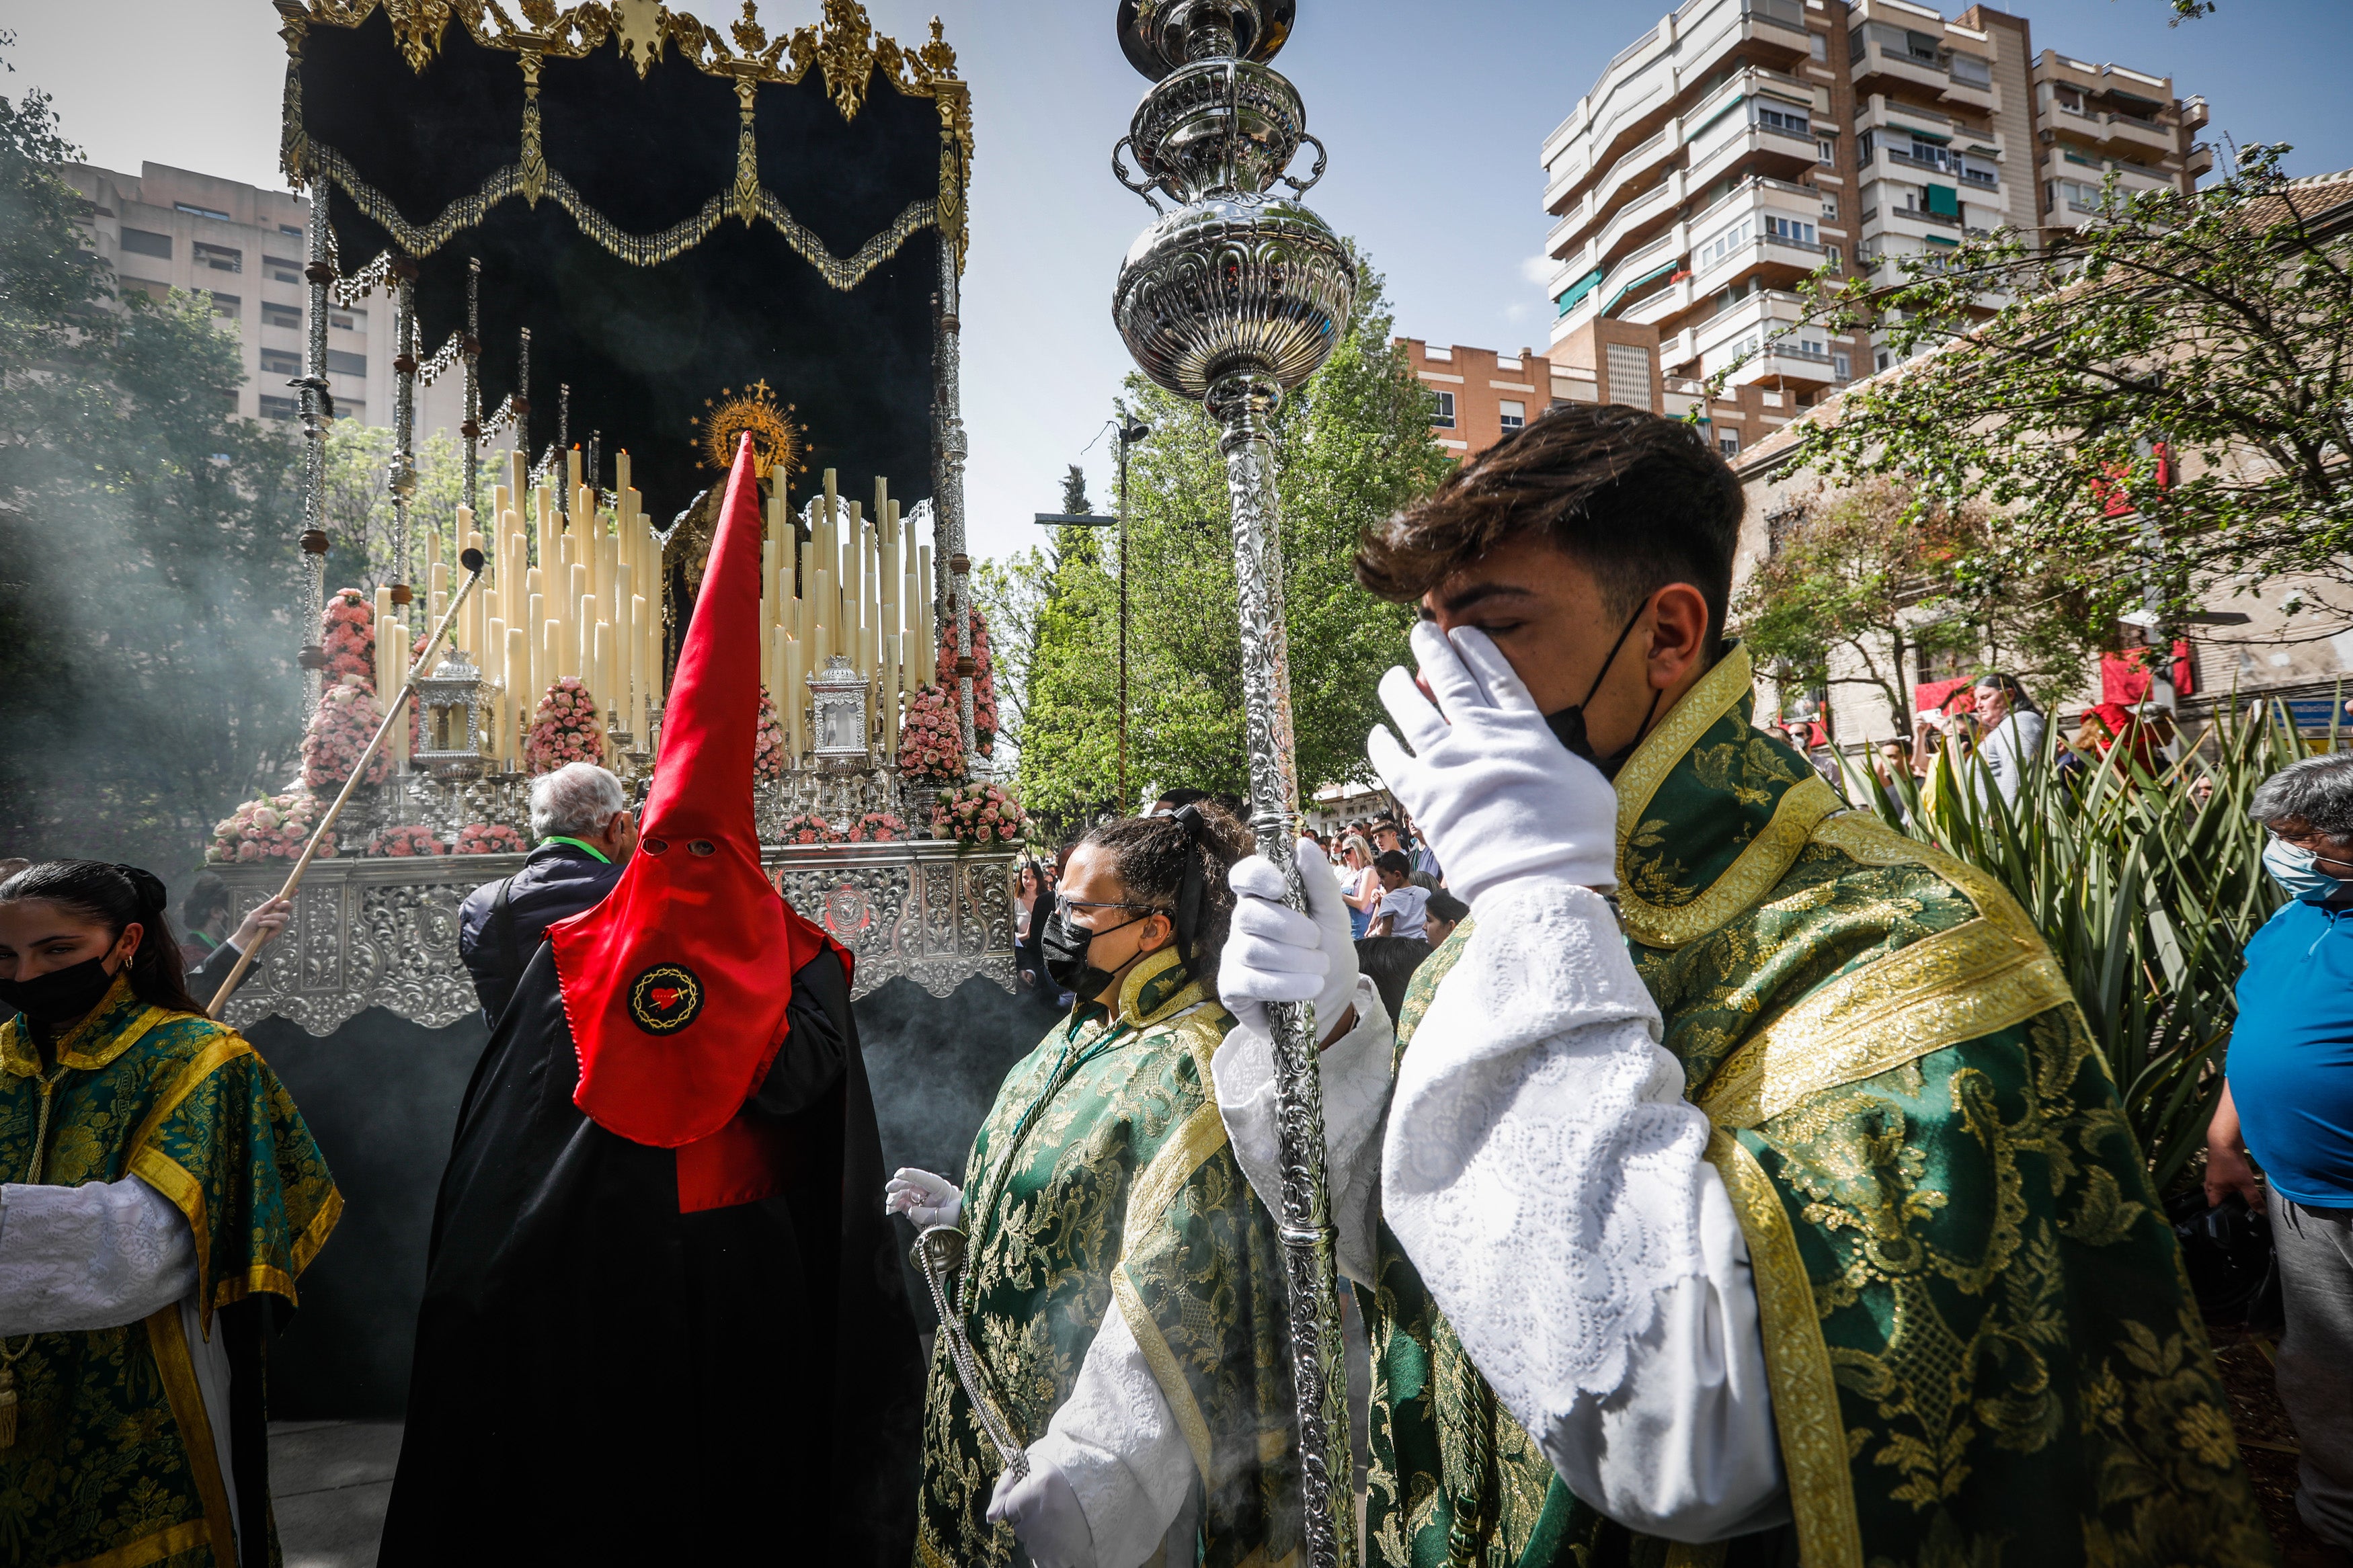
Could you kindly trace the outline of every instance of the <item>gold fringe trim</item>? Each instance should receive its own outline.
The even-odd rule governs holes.
[[[1227,1143],[1227,1133],[1219,1107],[1212,1101],[1197,1108],[1184,1121],[1133,1184],[1125,1212],[1123,1236],[1134,1238],[1157,1225],[1167,1207],[1198,1169]]]
[[[1860,1529],[1833,1375],[1812,1286],[1804,1268],[1788,1212],[1772,1183],[1747,1148],[1720,1127],[1712,1132],[1706,1157],[1718,1168],[1747,1244],[1757,1298],[1767,1377],[1801,1557],[1808,1568],[1862,1568]]]
[[[207,1534],[216,1564],[234,1564],[238,1561],[234,1542],[234,1521],[213,1436],[176,1302],[158,1310],[144,1320],[190,1471],[204,1509]]]

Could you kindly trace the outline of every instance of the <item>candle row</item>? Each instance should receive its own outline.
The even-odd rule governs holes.
[[[871,515],[858,500],[842,504],[836,470],[827,468],[805,540],[789,510],[782,473],[771,471],[763,554],[762,679],[779,708],[791,756],[809,752],[807,679],[826,668],[832,655],[841,653],[868,684],[874,733],[887,755],[896,753],[902,700],[932,679],[934,638],[927,597],[920,589],[929,580],[931,547],[916,542],[897,502],[889,498],[887,479],[876,478]]]

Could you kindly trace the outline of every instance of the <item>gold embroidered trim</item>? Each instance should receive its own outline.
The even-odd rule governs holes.
[[[1632,892],[1621,873],[1618,897],[1621,919],[1629,936],[1643,946],[1662,949],[1679,947],[1704,937],[1764,898],[1797,859],[1819,824],[1829,815],[1845,809],[1845,805],[1820,777],[1810,777],[1792,786],[1782,796],[1771,819],[1721,875],[1688,904],[1671,908],[1650,904]],[[1625,817],[1621,815],[1621,865]]]
[[[437,56],[449,21],[461,21],[477,45],[516,53],[526,82],[521,160],[492,180],[512,177],[514,193],[533,203],[557,191],[562,177],[548,169],[540,145],[536,78],[543,58],[583,58],[611,38],[641,79],[672,45],[699,70],[736,82],[740,95],[760,83],[798,84],[814,66],[823,73],[827,95],[849,122],[868,101],[876,72],[903,97],[934,99],[941,126],[942,161],[937,195],[916,228],[934,221],[955,245],[960,273],[968,244],[965,200],[976,146],[967,86],[955,77],[956,57],[935,16],[927,43],[911,48],[876,32],[857,0],[826,0],[823,20],[770,38],[749,5],[731,28],[734,48],[715,27],[645,0],[586,0],[559,13],[552,0],[522,0],[523,24],[513,21],[495,0],[278,0],[290,65],[281,114],[281,169],[299,189],[314,177],[314,162],[334,154],[307,140],[299,66],[311,24],[356,27],[380,6],[386,11],[405,60],[421,73]],[[798,251],[815,237],[779,222]],[[721,205],[742,212],[741,184]],[[586,229],[590,215],[567,205]],[[681,229],[712,216],[710,205]]]
[[[1201,1164],[1226,1144],[1227,1133],[1219,1107],[1211,1100],[1192,1111],[1133,1184],[1126,1209],[1123,1235],[1134,1238],[1157,1224],[1167,1207]]]
[[[1651,904],[1632,891],[1625,862],[1626,848],[1659,789],[1696,742],[1748,695],[1754,679],[1746,647],[1736,643],[1638,747],[1618,776],[1618,903],[1627,933],[1641,946],[1676,948],[1703,937],[1760,899],[1793,864],[1817,823],[1845,805],[1819,777],[1809,777],[1786,791],[1767,826],[1740,853],[1730,867],[1690,903],[1672,908]]]
[[[98,1005],[57,1044],[56,1059],[58,1066],[84,1071],[97,1071],[111,1064],[158,1026],[175,1017],[190,1016],[148,1005],[115,1027],[107,1043],[90,1050],[86,1048],[104,1026],[102,1021],[130,991],[128,969],[119,973]],[[14,1016],[0,1026],[0,1067],[18,1077],[39,1078],[44,1070],[28,1032],[19,1030]]]
[[[1210,1433],[1190,1384],[1152,1314],[1145,1309],[1124,1262],[1111,1273],[1114,1300],[1162,1390],[1196,1459],[1198,1476],[1206,1478],[1213,1474]]]
[[[1751,663],[1745,646],[1735,643],[1641,743],[1621,769],[1614,784],[1620,801],[1618,828],[1621,885],[1625,880],[1622,863],[1624,847],[1659,789],[1696,741],[1735,708],[1754,683]]]
[[[640,236],[623,229],[596,210],[559,172],[542,170],[535,195],[528,164],[510,164],[493,173],[476,192],[454,201],[435,218],[423,226],[411,223],[388,196],[367,183],[336,149],[316,144],[312,150],[316,176],[343,190],[363,215],[385,228],[401,252],[415,258],[429,256],[463,231],[480,225],[500,204],[515,197],[550,200],[573,216],[584,235],[626,263],[642,268],[659,265],[694,248],[731,216],[743,216],[740,191],[712,195],[695,216],[659,232]],[[915,231],[932,225],[938,206],[933,199],[913,201],[892,225],[868,240],[851,258],[838,258],[770,192],[758,188],[749,212],[774,226],[792,249],[817,268],[828,285],[846,292],[898,252]]]
[[[63,1568],[142,1568],[206,1544],[210,1534],[209,1521],[199,1519],[186,1521],[90,1558],[67,1564]]]
[[[1945,1047],[1996,1032],[2073,1001],[2066,978],[2021,910],[1992,879],[1893,832],[1867,812],[1833,816],[1816,828],[1815,840],[1872,864],[1921,863],[1957,883],[1980,911],[1979,917],[1881,957],[1816,989],[1741,1047],[1704,1085],[1695,1101],[1718,1126],[1753,1129],[1815,1092],[1869,1078]]]
[[[212,1250],[202,1186],[191,1173],[151,1144],[162,1124],[206,1079],[227,1061],[254,1053],[238,1035],[227,1030],[204,1047],[187,1064],[146,1116],[132,1141],[128,1170],[147,1181],[180,1209],[188,1221],[198,1254],[200,1324],[208,1335],[212,1303]]]
[[[209,1542],[216,1563],[228,1564],[237,1562],[234,1542],[233,1517],[214,1438],[176,1302],[158,1310],[144,1320],[193,1481],[202,1503]]]
[[[1806,1273],[1786,1206],[1750,1151],[1720,1127],[1712,1131],[1706,1156],[1718,1170],[1746,1241],[1757,1298],[1767,1377],[1801,1558],[1809,1568],[1861,1568],[1863,1562],[1859,1524],[1835,1384],[1812,1286]]]

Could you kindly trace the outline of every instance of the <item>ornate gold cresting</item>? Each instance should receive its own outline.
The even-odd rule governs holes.
[[[727,216],[766,219],[839,289],[852,287],[918,228],[934,225],[955,241],[959,270],[968,247],[966,192],[975,146],[968,89],[955,75],[956,57],[935,16],[928,42],[912,49],[875,32],[859,0],[826,0],[822,21],[770,37],[749,0],[725,35],[691,16],[673,13],[655,0],[590,0],[565,8],[549,0],[516,0],[520,21],[498,0],[275,0],[290,51],[290,72],[281,136],[282,168],[299,190],[315,174],[343,189],[361,211],[391,232],[403,251],[420,258],[480,221],[499,202],[519,195],[534,206],[543,198],[562,205],[596,242],[632,265],[656,265],[698,244]],[[406,61],[419,72],[436,58],[449,22],[460,22],[477,44],[516,53],[526,80],[521,157],[431,220],[414,224],[332,148],[310,144],[302,126],[299,66],[304,28],[317,25],[354,26],[384,9]],[[631,235],[589,206],[545,157],[540,132],[537,72],[543,58],[580,58],[610,39],[642,78],[672,47],[699,68],[736,83],[741,114],[736,178],[696,216],[655,235]],[[828,97],[850,122],[869,100],[877,73],[902,96],[933,99],[938,110],[943,144],[940,181],[934,200],[916,202],[849,258],[837,258],[758,181],[751,121],[759,83],[797,84],[814,68],[821,70]]]

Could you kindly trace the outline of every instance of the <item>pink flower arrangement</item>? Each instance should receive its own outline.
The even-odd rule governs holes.
[[[777,708],[764,684],[760,692],[759,714],[755,734],[754,778],[772,782],[781,779],[786,767],[784,733]]]
[[[846,836],[848,842],[854,843],[902,841],[909,837],[909,828],[904,820],[892,813],[871,812],[865,814],[850,826]]]
[[[520,831],[507,825],[475,823],[461,827],[457,836],[455,853],[461,855],[481,855],[525,852],[526,847]]]
[[[991,655],[985,622],[977,605],[969,609],[971,655],[976,667],[974,681],[975,747],[983,757],[992,756],[998,721]],[[937,683],[950,694],[957,693],[956,658],[953,626],[944,626],[936,668]]]
[[[933,808],[934,832],[945,832],[958,842],[979,845],[1015,841],[1026,826],[1026,816],[1012,794],[995,784],[973,783],[947,791],[939,797]]]
[[[330,682],[344,675],[357,675],[373,686],[375,645],[373,605],[357,588],[337,590],[326,602],[322,615],[321,641],[327,662],[325,675]]]
[[[955,700],[942,686],[933,685],[921,688],[909,700],[902,726],[899,762],[902,773],[910,778],[954,783],[965,774],[960,720]]]
[[[788,845],[836,844],[844,841],[841,831],[830,826],[822,816],[813,814],[796,815],[786,820],[781,828],[782,839]]]
[[[440,843],[431,828],[423,826],[393,826],[383,830],[364,852],[371,857],[431,857],[448,853],[448,847]]]
[[[602,766],[605,759],[605,737],[596,701],[578,677],[563,677],[550,687],[538,704],[524,749],[525,771],[532,775],[544,774],[574,762],[589,762]]]
[[[265,859],[298,858],[315,826],[322,808],[317,799],[305,789],[282,795],[264,795],[238,805],[229,817],[217,823],[205,858],[209,864],[250,863]],[[336,855],[335,836],[332,831],[322,838],[318,858],[332,858]]]
[[[301,743],[304,784],[312,791],[338,787],[348,779],[382,720],[382,712],[364,677],[346,673],[322,691],[319,708],[312,716]],[[391,772],[392,761],[388,748],[379,750],[362,779],[365,784],[380,783]]]

